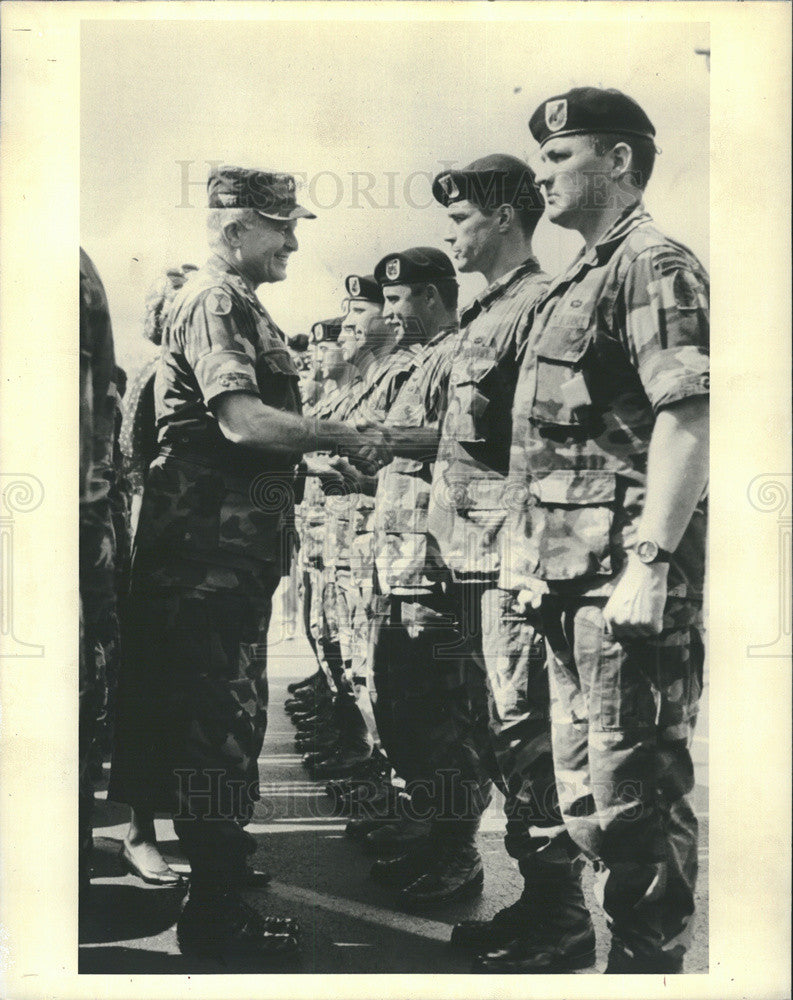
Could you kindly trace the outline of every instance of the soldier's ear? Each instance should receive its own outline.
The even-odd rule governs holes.
[[[505,232],[510,229],[515,218],[515,210],[514,206],[504,203],[497,210],[497,218],[500,231]]]
[[[235,249],[239,248],[241,241],[241,234],[245,227],[236,221],[226,223],[223,227],[223,232],[225,241],[230,248]]]
[[[611,171],[613,180],[617,180],[623,177],[631,171],[633,162],[633,155],[632,150],[629,144],[625,142],[618,142],[610,151],[610,156],[612,160],[612,166]]]

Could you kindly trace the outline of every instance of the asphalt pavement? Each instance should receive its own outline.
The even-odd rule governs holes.
[[[517,898],[523,885],[516,866],[503,849],[504,822],[501,798],[497,794],[485,815],[479,840],[485,867],[485,886],[482,896],[417,914],[400,911],[395,892],[381,888],[367,877],[373,859],[344,834],[345,817],[337,813],[322,784],[310,781],[293,746],[294,730],[283,708],[287,683],[312,673],[316,666],[306,640],[298,635],[281,635],[276,617],[270,647],[270,719],[260,764],[262,798],[249,829],[259,844],[254,863],[272,873],[271,886],[257,894],[257,905],[266,913],[298,916],[302,926],[302,955],[271,971],[298,973],[469,973],[470,959],[453,951],[447,944],[452,925],[461,919],[487,917]],[[96,794],[94,874],[89,905],[81,914],[79,933],[79,971],[83,974],[189,974],[254,971],[185,959],[178,952],[175,925],[184,891],[147,886],[124,871],[118,856],[128,819],[127,808],[107,801],[103,783]],[[686,962],[686,972],[708,972],[708,871],[707,684],[694,749],[697,784],[692,800],[700,821],[700,871],[694,941]],[[601,973],[605,966],[609,938],[602,912],[592,893],[592,869],[586,868],[585,889],[598,934],[598,965],[579,974]],[[157,818],[156,825],[161,848],[171,866],[188,873],[169,818]]]

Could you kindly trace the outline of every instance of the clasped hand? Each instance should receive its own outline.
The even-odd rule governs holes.
[[[382,425],[364,420],[360,420],[355,423],[356,433],[356,439],[346,446],[340,449],[341,454],[348,458],[352,464],[367,475],[374,475],[378,469],[389,463],[394,457],[387,431]]]

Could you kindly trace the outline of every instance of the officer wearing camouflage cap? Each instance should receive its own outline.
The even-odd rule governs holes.
[[[689,748],[702,684],[703,650],[701,627],[708,464],[709,282],[704,268],[689,249],[660,232],[643,205],[643,193],[653,167],[655,130],[640,105],[619,91],[584,87],[547,99],[533,113],[529,126],[541,149],[537,177],[552,222],[581,233],[585,247],[538,303],[515,395],[510,472],[516,502],[505,531],[500,586],[538,604],[549,655],[553,749],[563,819],[583,854],[597,860],[612,938],[607,973],[679,973],[691,930],[697,862],[697,822],[686,797],[694,782]],[[481,961],[488,972],[534,971],[552,948],[560,960],[584,959],[591,937],[582,897],[579,901],[579,933],[570,930],[570,912],[554,898],[545,898],[539,932],[525,929]]]
[[[116,747],[110,793],[116,799],[174,813],[174,826],[192,870],[190,894],[178,922],[178,939],[182,951],[221,958],[242,953],[260,961],[297,949],[295,921],[260,916],[239,895],[251,882],[246,860],[257,844],[244,829],[259,796],[257,763],[266,727],[266,643],[273,593],[289,566],[296,462],[302,453],[341,447],[351,451],[383,444],[382,432],[360,432],[341,422],[302,418],[297,374],[282,333],[256,295],[258,285],[285,280],[290,255],[297,250],[296,220],[315,216],[296,202],[294,178],[286,174],[223,166],[212,170],[208,178],[210,260],[176,293],[165,328],[154,392],[160,451],[151,465],[144,491],[132,571],[126,666],[120,693],[140,721]]]

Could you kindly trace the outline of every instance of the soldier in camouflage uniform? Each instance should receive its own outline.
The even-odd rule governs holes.
[[[314,480],[316,493],[323,514],[322,536],[317,535],[319,568],[315,582],[318,641],[322,661],[331,676],[334,693],[333,705],[328,717],[319,719],[303,741],[308,747],[307,762],[318,761],[335,753],[343,753],[350,764],[366,761],[371,755],[373,743],[360,710],[357,706],[351,674],[352,623],[349,596],[349,543],[351,528],[350,506],[344,493],[324,496],[320,480]],[[312,341],[318,354],[318,366],[327,389],[316,409],[317,415],[340,420],[348,417],[362,383],[358,368],[349,361],[341,343],[342,317],[335,320],[315,324],[312,330]],[[327,732],[326,720],[334,731]]]
[[[295,221],[314,216],[296,203],[293,177],[229,167],[210,171],[208,229],[214,255],[176,296],[167,325],[154,389],[160,452],[149,470],[135,543],[125,670],[128,725],[118,739],[111,784],[112,797],[134,804],[142,793],[156,807],[175,813],[174,826],[192,870],[190,894],[178,922],[178,940],[183,951],[226,958],[241,952],[262,961],[297,949],[295,921],[259,915],[239,895],[249,881],[246,860],[257,844],[242,827],[250,821],[259,792],[257,763],[267,721],[267,634],[273,593],[292,553],[295,463],[301,454],[340,447],[352,452],[383,445],[383,435],[373,430],[363,433],[338,422],[302,418],[297,375],[283,336],[254,292],[261,283],[284,280],[289,256],[296,250]]]
[[[399,330],[417,328],[425,345],[385,420],[398,458],[379,472],[374,521],[377,593],[371,640],[371,653],[376,715],[388,756],[411,796],[411,817],[422,817],[428,837],[415,841],[422,828],[413,821],[369,832],[368,841],[401,849],[396,857],[375,862],[371,876],[382,883],[401,887],[400,901],[409,907],[437,905],[477,892],[482,884],[482,868],[472,843],[482,812],[489,800],[490,779],[480,756],[488,735],[475,697],[482,685],[469,659],[460,655],[461,636],[450,574],[426,522],[438,428],[445,412],[450,371],[457,344],[457,282],[453,264],[445,254],[432,248],[419,247],[383,257],[375,270],[386,301],[384,314]]]
[[[117,396],[113,337],[107,300],[102,282],[88,255],[80,248],[80,512],[79,533],[80,547],[79,750],[79,865],[80,890],[84,891],[90,882],[89,859],[92,843],[91,820],[94,796],[90,772],[90,760],[107,704],[107,661],[117,654],[119,632],[116,601],[116,541],[111,503],[111,488],[114,481],[113,451]]]
[[[371,481],[366,492],[349,491],[332,502],[334,513],[333,529],[327,534],[338,547],[339,568],[343,570],[346,531],[349,556],[349,587],[343,573],[335,595],[341,599],[343,612],[349,618],[351,634],[351,658],[348,669],[359,706],[354,714],[351,707],[345,724],[346,738],[327,758],[313,764],[313,777],[335,779],[346,776],[371,756],[373,743],[378,739],[376,730],[366,733],[365,721],[368,715],[373,726],[369,698],[368,638],[374,582],[374,538],[372,520],[374,509],[374,485]],[[349,302],[345,325],[354,331],[357,349],[353,359],[363,378],[353,395],[347,417],[368,424],[380,424],[392,406],[399,390],[411,371],[421,347],[420,341],[411,332],[397,341],[396,333],[382,318],[383,295],[375,276],[349,275],[345,282]]]
[[[551,222],[581,232],[586,246],[538,303],[515,397],[511,465],[514,507],[504,538],[501,585],[516,595],[533,592],[540,610],[549,656],[553,750],[564,822],[577,846],[596,863],[600,892],[613,937],[607,973],[680,972],[691,929],[697,862],[697,821],[686,798],[694,783],[689,749],[702,682],[703,646],[700,630],[704,564],[709,322],[707,273],[690,251],[658,230],[641,202],[653,166],[655,130],[643,110],[623,93],[580,87],[542,103],[529,122],[543,158],[537,173]],[[542,955],[581,955],[595,943],[583,911],[576,930],[551,892],[542,902],[543,922],[482,960],[488,972],[547,971]]]
[[[508,461],[512,396],[517,375],[519,352],[525,343],[531,306],[547,283],[532,252],[531,238],[541,213],[532,174],[518,158],[499,154],[479,159],[463,170],[441,173],[432,186],[436,199],[446,207],[450,223],[449,241],[460,271],[481,271],[489,284],[461,314],[461,330],[451,369],[448,408],[443,420],[429,503],[429,527],[451,572],[464,654],[478,683],[480,712],[486,719],[488,696],[482,634],[495,625],[487,603],[495,585],[498,569],[497,537],[507,509],[504,490]],[[540,782],[539,797],[544,799],[553,787],[549,736],[534,744],[537,752],[530,769]],[[514,815],[511,796],[490,748],[482,758],[507,795],[508,837],[526,833],[526,817]],[[494,745],[503,764],[503,752],[513,744],[493,731]],[[534,845],[548,844],[543,834],[523,838]],[[470,935],[471,927],[456,928],[454,939],[457,944],[461,933]]]

